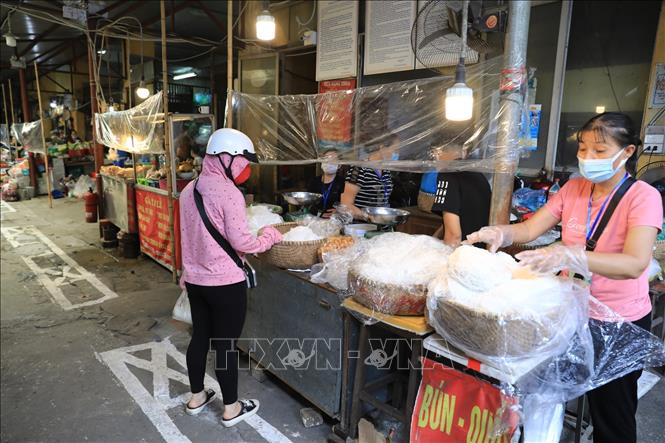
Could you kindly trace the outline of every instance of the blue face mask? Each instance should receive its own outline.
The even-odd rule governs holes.
[[[623,159],[616,169],[613,167],[614,161],[620,156],[623,151],[623,149],[611,158],[605,159],[582,159],[578,157],[579,169],[581,175],[593,183],[600,183],[608,180],[613,177],[622,166],[626,163],[627,159]]]

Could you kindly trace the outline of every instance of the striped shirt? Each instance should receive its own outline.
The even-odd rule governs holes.
[[[393,184],[391,175],[389,171],[381,171],[381,176],[379,177],[373,168],[352,167],[348,172],[346,176],[346,181],[352,184],[356,185],[360,188],[356,196],[354,204],[357,208],[374,207],[390,207],[389,201],[393,188]]]

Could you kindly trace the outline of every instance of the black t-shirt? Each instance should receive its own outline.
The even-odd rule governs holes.
[[[440,214],[447,212],[459,215],[463,240],[468,235],[488,224],[491,200],[491,191],[488,181],[480,172],[438,173],[437,186],[432,212]]]
[[[380,178],[372,168],[352,167],[348,172],[346,176],[346,181],[359,187],[355,200],[354,205],[359,208],[374,207],[388,207],[390,204],[390,197],[393,190],[393,183],[390,171],[381,171]]]
[[[338,174],[335,177],[333,181],[329,183],[322,183],[322,176],[315,176],[310,182],[308,188],[308,192],[318,193],[322,195],[323,197],[319,206],[317,209],[323,212],[333,208],[335,204],[340,203],[341,194],[343,193],[345,182],[344,178]]]

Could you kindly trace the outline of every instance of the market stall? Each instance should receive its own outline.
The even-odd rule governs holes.
[[[605,308],[590,296],[586,283],[526,273],[507,253],[494,254],[468,245],[454,251],[428,236],[383,231],[369,240],[364,232],[349,240],[337,238],[338,233],[309,235],[319,221],[303,218],[294,223],[274,224],[285,239],[260,257],[259,282],[264,278],[271,295],[254,298],[247,320],[252,337],[307,336],[308,321],[290,321],[277,315],[289,330],[272,325],[276,299],[281,311],[298,312],[300,320],[310,318],[303,306],[326,299],[303,283],[289,285],[279,281],[282,274],[309,269],[311,282],[332,287],[343,301],[341,306],[364,325],[378,325],[403,317],[423,323],[465,354],[500,373],[491,412],[495,423],[483,438],[507,437],[514,432],[513,414],[499,414],[499,407],[521,413],[528,441],[556,441],[561,431],[562,404],[627,371],[665,359],[664,347],[643,331],[632,330],[641,346],[615,340],[600,356],[633,352],[636,358],[623,360],[611,368],[593,365],[588,306],[601,311]],[[444,120],[441,111],[442,98],[453,79],[437,78],[311,95],[271,96],[230,93],[238,126],[252,132],[261,164],[303,164],[324,162],[323,152],[331,147],[319,140],[321,126],[352,117],[357,123],[350,139],[336,146],[336,163],[378,169],[419,172],[474,171],[495,173],[493,193],[500,197],[492,208],[495,222],[509,215],[514,167],[522,151],[522,77],[519,70],[500,74],[502,61],[494,59],[467,68],[467,82],[478,91],[473,119],[463,123]],[[389,372],[390,380],[365,381],[362,368],[355,370],[354,413],[343,421],[351,425],[345,430],[353,436],[364,404],[381,411],[404,424],[417,419],[413,391],[419,372],[410,372],[406,380]],[[406,357],[397,349],[373,349],[369,333],[362,334],[357,349],[365,366]],[[390,226],[404,221],[410,216],[392,207],[364,211],[368,219]],[[310,394],[310,378],[291,379],[288,370],[274,374],[328,412],[331,406]],[[528,208],[520,216],[528,216],[532,201],[548,194],[535,188],[536,194],[518,193],[515,200]],[[409,347],[406,359],[418,362],[419,348]],[[268,362],[279,354],[275,344],[267,344]],[[539,247],[557,239],[554,232],[540,243],[521,247]],[[601,331],[610,342],[619,336],[619,330]],[[332,334],[341,324],[332,322],[325,332]],[[379,399],[369,393],[380,387]]]
[[[126,111],[97,114],[96,123],[100,142],[111,149],[111,158],[117,165],[103,167],[101,173],[104,183],[105,212],[104,216],[120,228],[131,233],[138,232],[141,252],[170,269],[180,269],[180,254],[178,204],[179,193],[187,183],[198,176],[208,138],[214,129],[214,116],[206,114],[167,114],[166,119],[160,110],[162,98],[160,93],[149,98],[139,105]],[[175,245],[175,258],[171,252],[172,241]],[[170,227],[171,225],[176,238],[172,239]],[[170,138],[170,143],[165,143],[166,133]],[[169,206],[173,207],[173,216],[170,215]],[[165,152],[168,145],[170,152]],[[167,157],[172,159],[169,163]]]

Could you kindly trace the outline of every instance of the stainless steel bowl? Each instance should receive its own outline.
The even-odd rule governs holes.
[[[363,208],[363,212],[367,215],[368,220],[372,223],[382,225],[398,225],[406,222],[410,214],[409,212],[405,210],[385,207],[374,207],[372,208]]]
[[[282,194],[285,200],[290,204],[298,206],[308,206],[317,203],[321,200],[322,196],[321,194],[306,192],[290,192]]]

